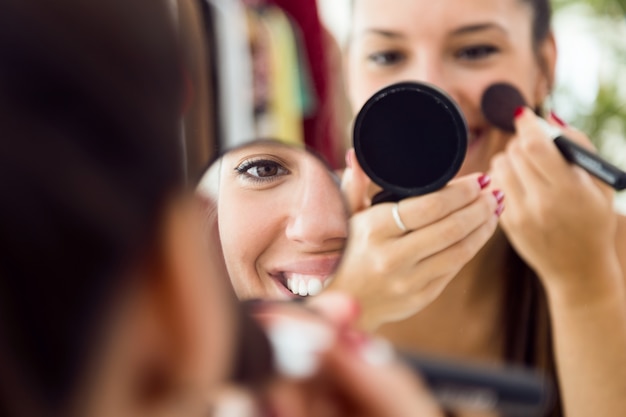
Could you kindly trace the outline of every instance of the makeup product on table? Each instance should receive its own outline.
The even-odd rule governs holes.
[[[542,128],[552,140],[566,160],[579,166],[591,174],[617,190],[626,189],[626,173],[603,159],[595,153],[581,146],[564,136],[563,137],[561,130],[539,117]],[[514,114],[517,108],[527,105],[526,101],[515,87],[507,83],[492,84],[484,93],[481,102],[481,108],[487,120],[495,126],[504,131],[511,133],[515,133]]]
[[[401,353],[400,357],[415,370],[443,407],[454,410],[471,410],[492,413],[509,417],[522,417],[544,416],[553,404],[554,387],[550,379],[541,373],[532,369],[509,365],[498,367],[447,359],[435,358],[405,353]]]

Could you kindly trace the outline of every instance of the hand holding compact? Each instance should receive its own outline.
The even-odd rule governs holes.
[[[383,203],[372,206],[364,205],[371,193],[371,184],[355,159],[345,173],[344,190],[351,200],[349,205],[357,210],[350,219],[350,237],[341,263],[330,288],[341,289],[355,295],[360,302],[363,310],[361,324],[368,329],[373,329],[384,323],[408,318],[433,301],[457,273],[480,249],[495,231],[499,214],[503,211],[503,193],[489,189],[489,177],[475,174],[456,179],[437,192],[404,199],[399,202]]]

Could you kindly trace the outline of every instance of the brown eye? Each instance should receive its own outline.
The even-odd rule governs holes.
[[[265,164],[260,164],[256,166],[249,168],[246,172],[251,175],[259,177],[268,177],[276,175],[279,171],[277,164],[272,164],[269,163]]]
[[[235,169],[239,174],[244,176],[249,179],[257,181],[265,181],[273,179],[280,176],[286,175],[290,172],[286,168],[276,161],[268,160],[255,160],[253,161],[245,161]]]
[[[457,54],[457,57],[467,60],[477,60],[486,58],[500,51],[497,47],[490,45],[477,45],[461,49]]]
[[[381,51],[383,52],[378,52],[368,55],[367,59],[371,62],[377,65],[382,66],[389,66],[399,62],[403,60],[404,58],[403,54],[399,52],[395,51]]]

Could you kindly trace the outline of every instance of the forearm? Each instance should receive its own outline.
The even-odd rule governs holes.
[[[548,290],[553,331],[554,345],[557,373],[566,417],[601,416],[606,417],[623,416],[626,409],[626,292],[619,263],[615,257],[612,262],[603,265],[591,279],[604,282],[606,291],[590,291],[585,298],[577,297],[572,293],[566,294]]]

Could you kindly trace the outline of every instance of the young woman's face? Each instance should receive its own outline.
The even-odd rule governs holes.
[[[491,157],[505,147],[508,136],[488,124],[480,110],[481,97],[485,89],[494,82],[506,81],[518,87],[529,104],[538,105],[549,91],[552,68],[540,65],[532,41],[532,25],[533,11],[529,5],[519,0],[355,0],[353,24],[346,64],[349,95],[354,110],[358,111],[372,94],[386,85],[401,81],[420,81],[434,84],[449,93],[462,108],[469,127],[469,146],[467,156],[459,175],[488,170]]]
[[[287,298],[317,294],[321,291],[335,269],[342,253],[348,233],[347,212],[336,181],[321,161],[304,150],[272,142],[259,142],[228,152],[221,160],[217,212],[219,232],[227,267],[237,295],[241,298]]]

